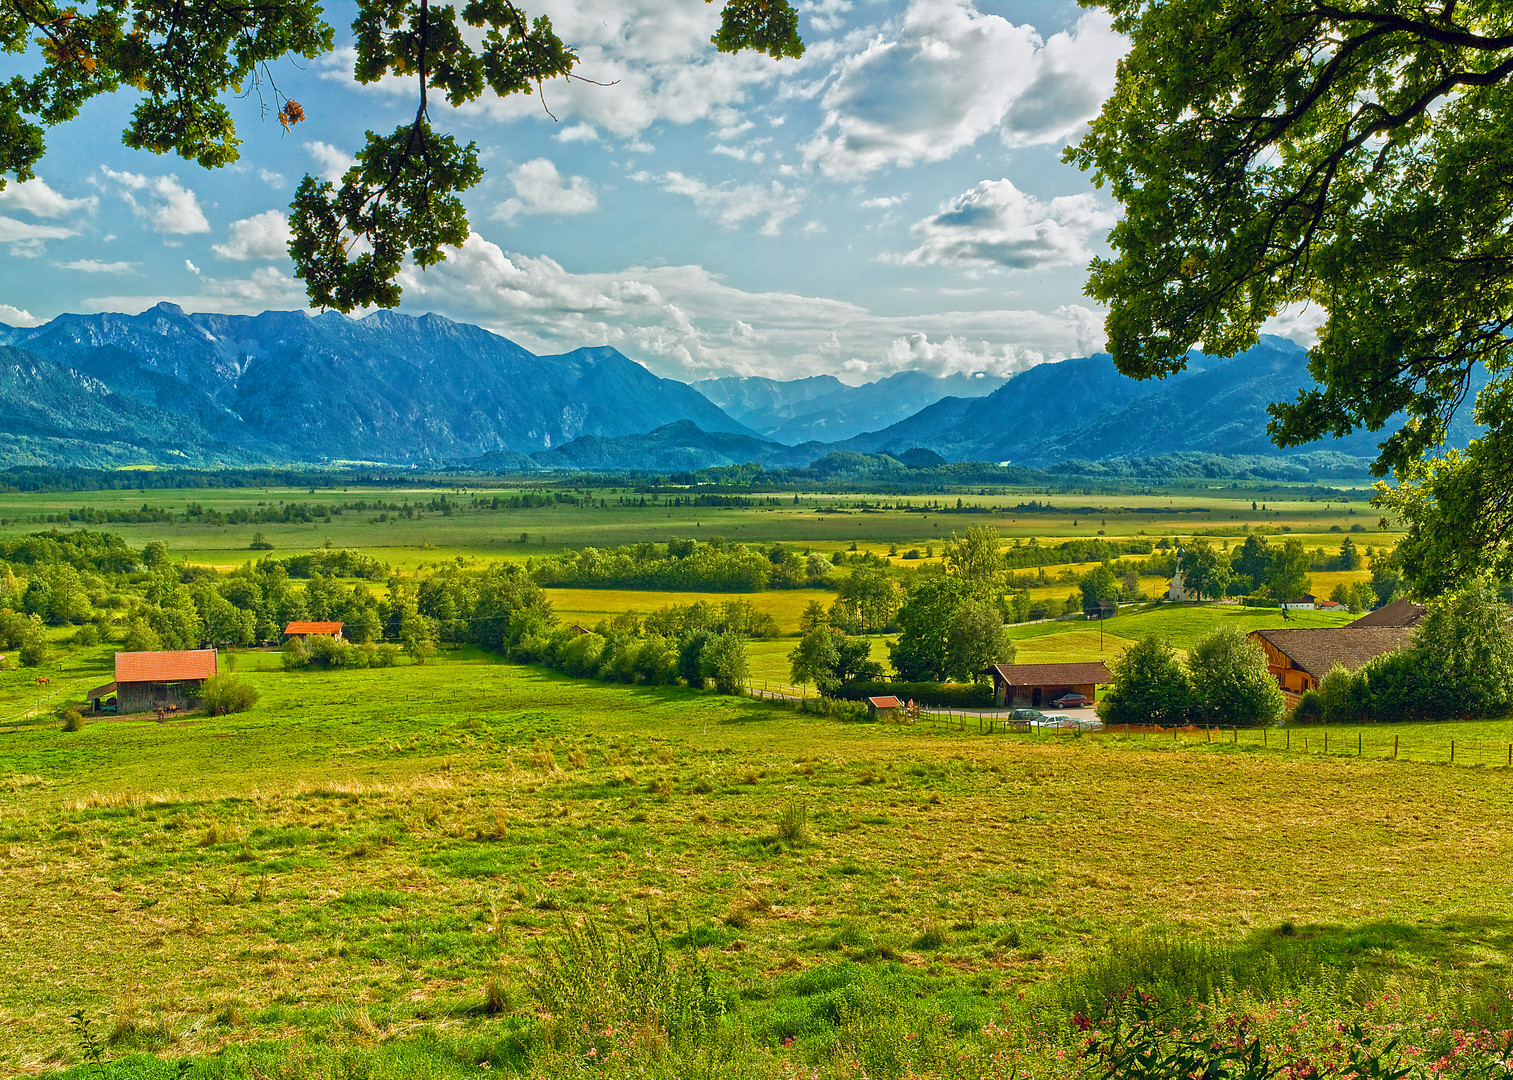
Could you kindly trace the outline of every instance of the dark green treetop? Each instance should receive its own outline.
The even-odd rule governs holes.
[[[1125,205],[1125,217],[1111,231],[1112,257],[1094,260],[1087,292],[1109,305],[1108,339],[1116,364],[1127,375],[1156,378],[1184,368],[1189,348],[1230,356],[1255,342],[1261,322],[1289,305],[1309,304],[1326,317],[1309,361],[1317,386],[1272,407],[1272,439],[1284,447],[1360,429],[1385,431],[1376,472],[1398,469],[1403,495],[1391,505],[1454,548],[1452,561],[1473,567],[1505,544],[1513,523],[1513,417],[1506,374],[1513,351],[1513,185],[1508,184],[1508,145],[1513,134],[1513,5],[1504,0],[1084,0],[1108,9],[1132,42],[1114,93],[1082,142],[1066,154]],[[1492,382],[1476,399],[1476,418],[1490,429],[1464,456],[1427,465],[1483,366]],[[1448,552],[1417,546],[1424,558],[1444,558]]]

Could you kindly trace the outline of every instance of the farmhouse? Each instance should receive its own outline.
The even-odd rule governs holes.
[[[1397,626],[1362,626],[1352,624],[1346,627],[1306,629],[1265,629],[1252,631],[1247,637],[1258,642],[1266,654],[1269,669],[1286,696],[1289,707],[1296,704],[1302,693],[1317,686],[1330,669],[1337,665],[1351,671],[1357,670],[1374,657],[1406,647],[1410,644],[1413,628]]]
[[[215,649],[155,652],[118,652],[115,657],[115,681],[89,691],[88,696],[96,712],[101,711],[105,700],[115,694],[118,714],[141,712],[158,707],[190,708],[204,681],[217,673],[217,653]]]
[[[286,637],[296,637],[303,638],[315,636],[321,636],[330,637],[339,641],[342,637],[343,622],[338,621],[291,621],[286,627],[284,633]]]
[[[1302,597],[1286,601],[1281,604],[1282,609],[1287,610],[1313,610],[1316,606],[1316,597],[1312,594],[1304,594]]]
[[[1036,707],[1049,704],[1067,693],[1081,693],[1091,701],[1094,697],[1096,686],[1108,684],[1113,677],[1102,661],[1089,662],[1029,664],[996,664],[987,669],[994,681],[995,703],[1002,707]]]

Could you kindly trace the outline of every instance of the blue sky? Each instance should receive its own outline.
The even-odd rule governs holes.
[[[1059,157],[1109,92],[1124,44],[1101,13],[1056,0],[1014,2],[810,0],[799,5],[807,55],[797,61],[713,52],[719,5],[692,0],[556,0],[525,4],[579,49],[582,82],[547,84],[543,99],[487,99],[459,111],[432,103],[433,123],[478,143],[489,176],[466,196],[474,235],[440,267],[405,273],[403,312],[433,312],[486,326],[540,353],[609,343],[660,374],[687,380],[731,374],[787,378],[829,372],[855,384],[907,369],[1008,374],[1037,362],[1100,350],[1103,316],[1082,293],[1085,269],[1118,209]],[[252,94],[236,103],[242,161],[216,172],[119,144],[133,95],[93,101],[76,120],[54,129],[36,181],[0,191],[0,322],[30,325],[65,312],[138,311],[167,299],[190,310],[250,313],[307,306],[285,251],[287,205],[303,173],[338,174],[369,128],[388,132],[414,113],[412,82],[359,87],[351,81],[350,5],[330,5],[339,50],[313,63],[273,68],[279,90],[303,104],[308,119],[286,133]]]

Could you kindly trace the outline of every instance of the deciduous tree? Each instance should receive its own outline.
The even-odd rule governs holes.
[[[1499,572],[1513,564],[1513,386],[1508,377],[1513,350],[1513,186],[1507,183],[1507,149],[1513,124],[1513,7],[1501,2],[1405,4],[1381,0],[1096,0],[1132,40],[1115,88],[1087,137],[1067,154],[1124,204],[1124,216],[1109,234],[1113,255],[1093,261],[1088,292],[1109,305],[1108,343],[1118,369],[1136,377],[1159,377],[1182,369],[1195,345],[1226,357],[1254,343],[1263,321],[1287,307],[1306,305],[1324,320],[1308,364],[1317,385],[1272,408],[1271,437],[1285,447],[1361,429],[1384,432],[1376,472],[1397,469],[1399,485],[1385,500],[1410,522],[1402,567],[1424,590],[1442,592],[1496,557]],[[1487,428],[1466,452],[1424,461],[1444,440],[1450,419],[1479,381],[1491,379],[1475,398],[1474,417]]]
[[[1165,639],[1151,634],[1127,649],[1110,664],[1113,681],[1097,703],[1097,714],[1105,724],[1175,726],[1185,722],[1192,695],[1190,683],[1174,648]]]

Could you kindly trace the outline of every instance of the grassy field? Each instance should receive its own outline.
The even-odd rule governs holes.
[[[1317,730],[1308,751],[1184,737],[1026,738],[835,723],[742,699],[577,682],[465,653],[420,667],[327,674],[249,673],[263,698],[250,714],[167,723],[99,721],[74,734],[43,723],[0,730],[0,1025],[0,1073],[40,1073],[81,1060],[69,1015],[83,1009],[113,1060],[137,1051],[183,1058],[257,1043],[299,1062],[309,1043],[361,1049],[417,1040],[499,1040],[530,1018],[533,972],[567,920],[643,936],[648,924],[674,946],[698,947],[719,978],[737,990],[747,1032],[778,1076],[800,1067],[846,1076],[829,1056],[838,1021],[818,987],[845,987],[872,970],[900,979],[965,1031],[1012,1019],[1039,989],[1123,939],[1157,929],[1232,944],[1296,941],[1384,978],[1503,977],[1513,934],[1513,897],[1506,891],[1513,771],[1386,761],[1322,752]],[[1440,745],[1455,726],[1400,728],[1403,745]],[[1513,724],[1477,725],[1481,740],[1513,740]],[[802,830],[783,826],[795,806],[807,811]],[[491,980],[498,1015],[484,1009]]]
[[[1220,488],[1210,492],[1136,495],[1051,495],[1029,490],[993,495],[964,495],[963,513],[956,510],[954,497],[803,494],[796,505],[791,494],[753,495],[774,504],[740,508],[617,504],[616,499],[641,497],[628,488],[595,489],[593,507],[558,505],[536,509],[471,510],[467,505],[475,495],[493,498],[499,491],[467,489],[239,489],[112,491],[0,494],[0,537],[46,528],[43,517],[91,507],[103,511],[135,510],[145,506],[182,515],[190,502],[225,512],[277,508],[286,503],[424,503],[443,496],[460,507],[450,514],[423,512],[412,518],[353,509],[316,523],[215,526],[181,521],[109,525],[136,547],[160,539],[193,562],[225,568],[239,565],[254,554],[247,548],[260,531],[282,556],[325,545],[362,549],[402,569],[461,557],[518,559],[588,546],[611,547],[674,536],[788,543],[827,553],[851,547],[885,553],[892,544],[902,551],[936,545],[973,525],[994,525],[1007,539],[1039,537],[1044,543],[1100,535],[1186,536],[1198,532],[1243,534],[1245,524],[1290,530],[1309,547],[1338,548],[1341,536],[1328,530],[1363,525],[1371,531],[1355,536],[1360,545],[1392,543],[1394,534],[1376,530],[1379,513],[1362,500],[1291,498],[1251,511],[1252,492]],[[919,512],[930,501],[942,504],[938,511]],[[1033,502],[1042,506],[1032,513],[1019,508]]]

